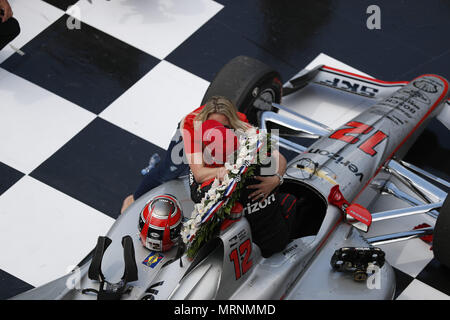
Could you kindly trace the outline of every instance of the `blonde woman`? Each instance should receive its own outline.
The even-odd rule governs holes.
[[[152,170],[144,178],[138,188],[133,195],[128,196],[124,201],[121,212],[122,212],[136,199],[150,190],[163,183],[188,173],[188,169],[190,168],[197,183],[202,183],[216,177],[221,180],[226,175],[226,170],[223,166],[214,168],[206,166],[204,162],[201,137],[197,138],[196,132],[205,120],[215,120],[227,127],[237,131],[241,130],[245,131],[251,127],[245,115],[237,111],[232,102],[225,97],[215,96],[210,99],[202,106],[196,109],[182,119],[179,125],[182,135],[176,134],[179,138],[172,139],[165,157],[157,167]],[[280,183],[281,177],[284,173],[286,168],[286,161],[284,157],[276,151],[272,155],[277,161],[278,174],[273,176],[254,177],[261,182],[247,187],[256,190],[249,195],[249,198],[264,200]],[[187,163],[176,164],[171,157],[173,148],[180,143],[182,138],[184,145],[183,149]]]

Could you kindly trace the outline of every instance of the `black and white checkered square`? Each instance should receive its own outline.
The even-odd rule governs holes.
[[[155,66],[160,61],[150,55],[127,44],[85,23],[80,23],[80,29],[71,30],[67,28],[68,15],[63,15],[50,26],[29,42],[21,49],[26,55],[13,55],[1,64],[3,68],[43,88],[96,114],[101,112]]]

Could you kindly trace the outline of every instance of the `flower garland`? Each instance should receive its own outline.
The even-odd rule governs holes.
[[[254,176],[254,172],[257,166],[264,162],[270,152],[271,142],[270,135],[255,128],[251,128],[239,136],[239,148],[235,153],[235,164],[225,163],[224,165],[228,172],[221,183],[216,177],[210,189],[200,202],[194,205],[194,210],[190,219],[183,223],[181,234],[182,240],[187,246],[187,257],[193,258],[202,245],[214,237],[217,233],[221,224],[229,214],[240,194],[240,190],[243,186],[247,177]]]

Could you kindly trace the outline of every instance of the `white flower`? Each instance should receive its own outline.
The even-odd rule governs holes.
[[[183,226],[186,228],[190,228],[190,226],[192,223],[192,219],[191,219],[187,220],[187,221],[183,223]]]
[[[219,192],[217,193],[221,192],[226,189],[227,185],[226,183],[223,183],[219,185],[216,190]],[[224,179],[225,181],[225,178]]]
[[[216,191],[215,189],[211,188],[208,192],[209,199],[212,201],[216,200],[217,196],[218,196],[215,191]]]
[[[248,143],[249,149],[252,148],[256,147],[259,140],[257,137],[251,137],[250,139],[249,137]]]
[[[257,131],[255,127],[253,127],[249,128],[248,130],[246,130],[245,134],[248,136],[253,136],[257,134]]]
[[[211,187],[209,191],[207,193],[208,197],[209,196],[215,195],[215,189],[217,188]]]
[[[194,218],[193,220],[192,218],[187,221],[183,223],[183,227],[181,231],[181,233],[182,239],[184,243],[188,243],[190,237],[192,237],[192,235],[195,235],[198,229],[196,225],[194,225]]]
[[[245,161],[252,162],[253,158],[251,155],[249,155],[245,157],[244,160]]]

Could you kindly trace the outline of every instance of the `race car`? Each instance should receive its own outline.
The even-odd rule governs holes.
[[[441,264],[450,267],[450,201],[445,190],[450,186],[448,182],[401,160],[432,118],[450,108],[448,82],[439,75],[422,75],[410,81],[387,82],[322,65],[302,70],[283,85],[280,74],[256,59],[240,56],[233,59],[218,72],[205,94],[203,102],[216,95],[227,96],[252,123],[262,129],[278,133],[275,137],[280,147],[294,154],[288,165],[280,191],[306,198],[312,210],[298,210],[302,220],[300,236],[289,243],[284,250],[266,258],[262,257],[260,248],[252,240],[252,231],[242,209],[224,221],[218,234],[201,248],[191,260],[177,240],[181,220],[189,218],[195,207],[190,197],[188,177],[181,177],[157,187],[135,201],[116,221],[105,237],[100,235],[96,248],[71,273],[42,286],[18,295],[14,299],[253,299],[392,299],[395,293],[396,281],[393,269],[385,259],[385,254],[377,245],[431,235],[434,255]],[[384,220],[418,216],[427,216],[434,223],[427,227],[374,236],[369,233],[372,225]],[[143,245],[142,230],[153,211],[158,219],[173,219],[169,233],[164,235],[172,245],[163,248],[155,241]],[[147,232],[155,240],[162,234]]]

